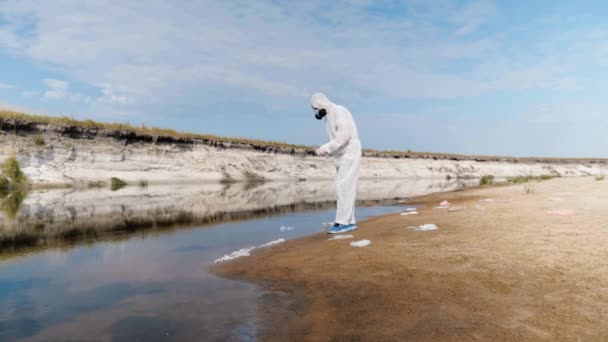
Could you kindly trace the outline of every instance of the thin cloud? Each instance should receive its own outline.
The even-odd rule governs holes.
[[[53,79],[43,79],[44,82],[48,88],[48,90],[44,92],[43,97],[49,99],[61,99],[65,98],[68,93],[69,83],[65,81]]]
[[[0,89],[12,89],[17,88],[14,85],[5,83],[0,83]]]
[[[466,35],[474,32],[482,25],[488,21],[495,13],[496,7],[493,1],[483,0],[475,0],[477,1],[472,1],[466,4],[461,8],[457,9],[452,15],[450,19],[451,21],[461,26],[455,31],[455,35]]]
[[[473,32],[493,14],[494,4],[488,1],[474,1],[452,9],[437,9],[423,2],[407,4],[412,16],[407,18],[394,18],[378,15],[369,11],[372,2],[362,1],[357,3],[313,1],[293,4],[265,1],[242,4],[230,2],[200,1],[177,6],[164,1],[152,0],[144,3],[132,1],[121,2],[121,6],[110,6],[103,3],[68,0],[59,5],[46,2],[25,2],[10,0],[0,5],[0,13],[11,19],[11,25],[1,28],[4,44],[35,60],[59,66],[74,79],[91,85],[112,84],[112,89],[100,88],[103,96],[98,100],[119,105],[136,105],[150,102],[187,101],[181,95],[197,88],[203,91],[200,101],[205,101],[204,90],[222,88],[233,93],[236,98],[256,98],[266,103],[276,96],[289,99],[302,97],[321,84],[333,91],[347,94],[372,93],[378,96],[449,99],[486,93],[505,83],[499,80],[509,76],[508,72],[494,76],[492,82],[472,78],[468,75],[450,71],[449,65],[455,61],[466,60],[481,62],[494,58],[501,52],[491,37],[463,41],[447,37],[441,27],[431,23],[447,13],[461,34]],[[23,37],[16,28],[22,27],[32,18],[36,18],[35,32]]]

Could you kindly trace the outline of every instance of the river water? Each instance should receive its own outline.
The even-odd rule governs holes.
[[[219,278],[208,272],[215,260],[236,250],[281,239],[287,240],[324,231],[323,224],[332,220],[334,213],[332,182],[300,182],[291,183],[179,185],[153,186],[147,188],[129,187],[114,191],[103,189],[34,191],[16,200],[4,195],[0,225],[3,249],[0,253],[0,341],[109,341],[254,340],[259,326],[255,308],[264,291],[252,284]],[[358,219],[405,210],[398,200],[427,193],[459,189],[462,183],[431,180],[386,180],[382,181],[363,181],[360,188],[357,215]]]

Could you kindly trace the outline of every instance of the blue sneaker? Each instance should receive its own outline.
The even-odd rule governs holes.
[[[326,233],[331,234],[337,234],[349,232],[357,229],[358,228],[356,224],[354,224],[344,225],[335,223],[333,227],[329,228],[326,232]]]

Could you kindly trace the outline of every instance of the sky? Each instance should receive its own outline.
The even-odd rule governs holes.
[[[69,0],[0,0],[0,108],[57,116],[172,128],[184,131],[316,145],[324,143],[327,139],[323,123],[314,119],[309,96],[320,90],[336,103],[346,106],[354,115],[364,147],[385,150],[406,150],[487,155],[570,157],[608,157],[608,102],[605,95],[608,91],[608,1],[546,1],[436,0],[373,1],[363,0],[251,1]]]

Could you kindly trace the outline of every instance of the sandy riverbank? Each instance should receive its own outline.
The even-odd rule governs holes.
[[[526,194],[522,185],[489,188],[426,196],[407,203],[420,206],[418,215],[392,215],[371,219],[361,223],[352,240],[327,240],[329,236],[321,234],[283,244],[257,253],[253,256],[219,266],[214,272],[224,276],[259,282],[271,290],[284,291],[283,295],[266,296],[260,302],[260,314],[266,326],[259,332],[263,340],[388,340],[457,341],[484,340],[507,341],[596,341],[608,339],[608,228],[606,209],[608,205],[608,182],[587,178],[562,178],[534,184],[534,194]],[[459,212],[433,208],[442,200],[449,200],[453,207],[463,207]],[[406,227],[434,223],[440,228],[433,231],[417,231]],[[372,241],[368,247],[351,247],[350,242],[364,239]]]

